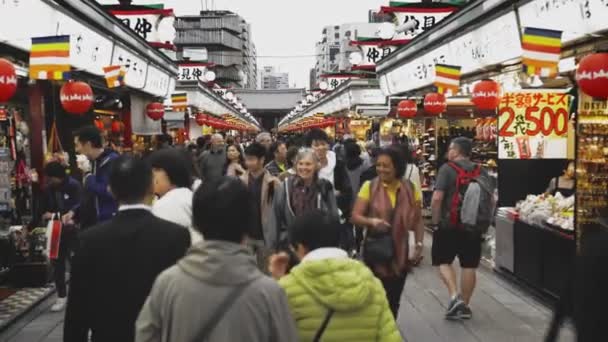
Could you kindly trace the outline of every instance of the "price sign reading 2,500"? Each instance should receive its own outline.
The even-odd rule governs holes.
[[[550,107],[544,107],[542,108],[535,106],[525,108],[525,135],[530,136],[534,136],[541,134],[545,136],[549,136],[553,135],[560,136],[567,134],[568,130],[568,122],[569,116],[568,111],[564,108],[560,108],[554,109]],[[512,137],[518,135],[524,135],[513,127],[517,120],[515,109],[511,107],[504,107],[500,109],[499,115],[500,119],[499,136],[504,137]]]

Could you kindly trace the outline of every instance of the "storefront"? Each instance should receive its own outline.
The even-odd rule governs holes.
[[[601,189],[604,169],[588,159],[599,161],[604,145],[602,115],[580,115],[602,108],[602,104],[586,102],[587,111],[579,110],[579,116],[593,117],[588,123],[575,129],[576,102],[581,103],[582,99],[574,81],[574,71],[580,58],[605,46],[605,41],[591,34],[608,29],[598,18],[605,17],[608,10],[597,3],[583,5],[584,11],[575,3],[549,4],[545,1],[520,1],[514,5],[508,1],[472,3],[382,61],[377,66],[381,88],[386,96],[416,101],[421,106],[422,99],[433,90],[436,64],[458,65],[461,69],[460,88],[457,95],[447,99],[447,108],[440,117],[430,120],[415,116],[408,123],[410,139],[420,140],[422,134],[422,146],[431,146],[431,151],[418,147],[424,158],[433,150],[431,138],[435,134],[436,157],[439,163],[445,154],[441,145],[455,135],[474,136],[477,145],[478,161],[488,166],[497,166],[499,202],[495,241],[490,241],[487,258],[499,271],[508,273],[532,288],[550,296],[557,296],[566,274],[564,266],[572,263],[576,249],[576,236],[584,231],[583,225],[595,220],[606,207],[605,191]],[[526,27],[530,27],[563,31],[559,76],[551,78],[530,77],[522,72],[521,58],[523,54],[521,37]],[[470,102],[475,95],[473,88],[482,79],[492,80],[502,87],[501,103],[490,113],[477,114],[471,105],[459,108],[450,101]],[[576,212],[574,195],[543,195],[551,181],[564,174],[568,161],[577,158],[577,183],[588,185],[588,197],[578,198]],[[581,158],[580,152],[597,151],[596,156]]]
[[[44,163],[51,158],[60,158],[74,169],[75,160],[63,157],[65,151],[73,151],[73,131],[81,126],[94,124],[115,144],[129,146],[132,133],[150,135],[160,133],[160,121],[155,121],[146,116],[146,106],[167,97],[173,92],[178,69],[168,57],[149,46],[147,42],[105,11],[95,1],[61,1],[62,5],[50,0],[42,0],[31,2],[0,2],[0,12],[8,19],[0,22],[0,58],[8,59],[17,71],[18,87],[16,94],[8,102],[0,103],[0,131],[4,134],[0,146],[0,210],[4,219],[0,236],[11,236],[12,255],[10,276],[12,284],[20,287],[45,285],[48,278],[48,269],[44,255],[44,229],[34,229],[42,224],[33,216],[37,211],[37,201],[42,191]],[[60,56],[65,62],[65,74],[52,74],[52,79],[43,79],[40,66],[32,67],[32,47],[45,39],[49,41],[62,41],[55,49],[61,49]],[[104,68],[114,65],[123,71],[122,83],[116,87],[111,83]],[[32,13],[45,20],[33,20]]]

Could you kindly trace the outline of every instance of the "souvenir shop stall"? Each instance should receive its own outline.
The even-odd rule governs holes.
[[[16,287],[33,287],[46,285],[50,274],[48,265],[49,253],[46,223],[39,218],[38,202],[44,189],[43,167],[48,161],[59,161],[69,167],[73,177],[78,177],[78,164],[73,154],[68,156],[67,151],[73,151],[73,131],[81,126],[93,124],[103,132],[107,142],[120,147],[130,142],[133,134],[160,134],[160,122],[146,116],[146,105],[167,97],[174,91],[177,68],[165,54],[151,48],[147,41],[111,15],[102,10],[94,1],[66,1],[61,7],[50,1],[1,3],[0,10],[8,18],[25,18],[33,14],[50,19],[31,24],[15,32],[15,22],[11,20],[0,22],[1,41],[0,46],[0,192],[0,240],[8,233],[11,247],[9,285]],[[0,269],[7,266],[6,256],[0,255]],[[52,57],[58,64],[50,66],[43,61]],[[6,96],[15,85],[14,96]]]

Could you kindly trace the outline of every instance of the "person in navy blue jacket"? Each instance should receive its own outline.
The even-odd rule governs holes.
[[[39,226],[51,220],[55,214],[63,215],[77,207],[80,202],[82,189],[80,183],[75,179],[67,175],[66,167],[59,162],[53,161],[45,165],[44,172],[46,186],[40,204],[38,212],[36,225]],[[63,310],[65,306],[67,293],[65,274],[66,270],[66,262],[70,260],[70,255],[77,238],[77,231],[73,225],[64,225],[62,231],[60,241],[58,257],[53,261],[54,277],[58,298],[55,304],[51,307],[51,311],[55,312]]]
[[[86,126],[75,132],[74,137],[75,147],[76,153],[85,155],[91,161],[91,171],[84,170],[83,185],[84,190],[83,199],[80,206],[74,210],[67,213],[63,218],[64,225],[77,221],[83,229],[111,219],[115,214],[117,210],[117,204],[108,187],[109,181],[109,175],[112,162],[119,156],[115,151],[103,148],[103,140],[99,131],[95,126]]]

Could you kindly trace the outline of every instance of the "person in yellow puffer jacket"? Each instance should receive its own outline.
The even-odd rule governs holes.
[[[288,230],[289,241],[295,255],[291,258],[299,258],[299,264],[288,271],[289,265],[293,263],[288,253],[283,252],[273,255],[270,260],[269,269],[274,278],[279,280],[287,295],[291,313],[297,325],[300,342],[344,342],[369,342],[373,341],[384,342],[402,342],[402,338],[390,309],[382,284],[363,263],[349,258],[345,250],[337,248],[340,240],[340,227],[324,212],[316,210],[297,218]]]

